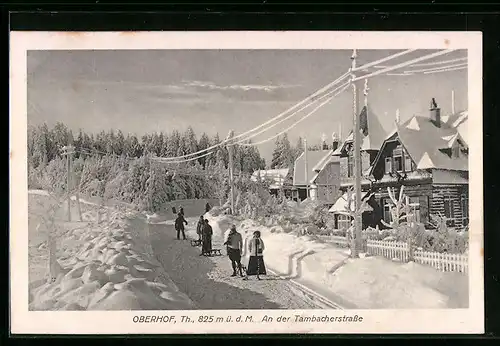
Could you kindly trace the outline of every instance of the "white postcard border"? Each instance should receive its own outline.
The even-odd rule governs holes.
[[[482,34],[477,32],[271,32],[220,32],[86,32],[11,32],[10,41],[10,160],[10,284],[11,334],[145,334],[212,333],[453,333],[467,334],[484,332],[483,189],[482,122]],[[469,286],[469,308],[440,310],[428,309],[377,310],[280,310],[136,311],[80,312],[28,311],[28,263],[27,122],[27,50],[40,50],[152,49],[356,49],[468,49],[469,128],[470,144],[469,170],[470,212]],[[358,316],[359,322],[277,322],[279,316],[289,317],[293,321],[296,315],[325,317]],[[181,315],[196,320],[201,316],[231,318],[252,316],[253,322],[232,322],[181,323]],[[140,323],[141,316],[176,316],[175,323],[163,317],[161,322]],[[259,323],[264,315],[275,317],[273,322]]]

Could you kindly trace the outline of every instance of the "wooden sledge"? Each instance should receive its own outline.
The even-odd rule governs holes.
[[[222,254],[220,249],[213,249],[211,250],[210,251],[210,252],[204,254],[204,256],[209,256],[207,257],[214,256],[221,256]]]

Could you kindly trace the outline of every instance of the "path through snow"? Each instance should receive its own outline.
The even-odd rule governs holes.
[[[195,302],[200,309],[311,309],[318,308],[313,303],[300,296],[287,280],[278,276],[268,275],[259,281],[252,277],[246,281],[238,277],[229,277],[232,272],[230,261],[223,250],[223,256],[210,257],[200,256],[200,247],[192,247],[189,240],[177,240],[172,222],[159,224],[145,224],[149,229],[152,241],[153,251],[167,273],[180,289]],[[222,237],[218,234],[214,234],[213,247],[223,249],[222,242]],[[189,229],[195,227],[196,220],[189,218]],[[188,235],[193,233],[189,230]]]

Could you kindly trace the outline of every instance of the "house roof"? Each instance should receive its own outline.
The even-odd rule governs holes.
[[[266,181],[266,179],[271,180],[270,188],[273,189],[282,187],[286,180],[288,176],[290,170],[288,167],[283,169],[260,170],[253,172],[251,179],[253,181],[257,181],[259,176],[260,176],[261,181]]]
[[[333,150],[319,150],[317,151],[308,151],[307,155],[310,178],[314,178],[327,164],[333,160],[338,160],[338,158],[332,158]],[[294,168],[293,185],[306,185],[305,170],[305,163],[304,152],[295,160]],[[313,182],[310,179],[309,183]]]
[[[369,106],[364,106],[360,113],[360,127],[363,134],[362,142],[361,146],[361,150],[379,150],[387,135],[380,122],[378,117],[372,110]],[[334,155],[339,155],[344,150],[345,144],[349,143],[353,141],[353,131],[351,130],[349,134],[342,144],[334,153]]]
[[[340,197],[339,197],[335,203],[328,211],[332,213],[349,215],[348,209],[349,210],[350,209],[352,213],[353,212],[355,211],[355,202],[351,203],[350,208],[348,205],[348,193],[346,192]],[[372,211],[373,209],[372,207],[366,204],[364,205],[363,206],[363,212],[368,211]],[[363,192],[362,190],[361,195],[362,200],[365,196],[366,196],[368,192]]]
[[[418,169],[439,169],[461,171],[468,171],[468,158],[461,155],[457,158],[451,157],[441,149],[447,149],[461,137],[457,129],[446,122],[442,122],[440,127],[435,126],[431,121],[429,117],[418,116],[414,116],[402,124],[396,124],[397,129],[393,134],[397,134],[399,140],[415,163]],[[379,161],[382,150],[380,151],[376,160]],[[385,142],[392,139],[389,136]]]
[[[468,145],[468,110],[464,110],[448,116],[444,117],[444,121],[450,126],[456,128],[461,137],[464,142]]]

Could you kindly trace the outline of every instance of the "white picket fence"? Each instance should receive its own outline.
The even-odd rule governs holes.
[[[468,256],[463,254],[438,253],[434,252],[428,252],[419,250],[415,250],[413,257],[415,262],[425,265],[431,266],[440,271],[445,272],[455,272],[468,273]]]
[[[453,272],[468,273],[468,256],[465,254],[457,254],[430,252],[419,250],[414,250],[413,255],[413,261],[420,264],[432,267],[443,272]],[[364,245],[366,252],[373,256],[381,256],[391,260],[396,259],[405,263],[410,261],[410,250],[408,244],[404,242],[388,241],[366,239]],[[323,241],[331,243],[344,248],[349,245],[346,237],[336,236],[328,236],[319,236]]]
[[[390,241],[372,240],[368,239],[366,242],[366,250],[368,254],[376,256],[382,256],[392,260],[393,259],[397,259],[403,262],[409,262],[410,254],[408,244],[403,242]]]
[[[326,242],[335,244],[336,245],[343,248],[347,248],[348,246],[348,242],[346,237],[329,235],[319,235],[318,238]]]

